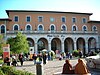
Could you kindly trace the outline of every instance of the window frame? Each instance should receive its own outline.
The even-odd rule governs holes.
[[[96,31],[97,31],[97,26],[95,25],[92,26],[92,31]],[[94,30],[94,27],[96,27],[96,29]]]
[[[87,20],[84,16],[82,19],[82,23],[84,24],[87,23]],[[85,19],[85,23],[84,21]]]
[[[33,30],[32,29],[32,28],[31,24],[30,24],[26,24],[25,29],[27,31],[29,31],[29,30],[27,30],[27,26],[29,25],[30,26],[30,30]]]
[[[13,30],[15,31],[17,30],[14,30],[14,27],[17,25],[18,26],[18,30],[19,30],[19,26],[20,25],[16,24],[13,25]]]
[[[61,17],[61,22],[64,23],[66,23],[66,17],[64,16]],[[64,22],[63,20],[64,17]]]
[[[55,22],[55,18],[51,17],[50,18],[50,22]]]
[[[38,28],[38,31],[43,31],[44,29],[44,25],[43,24],[39,24],[37,30]],[[39,25],[40,27],[41,25],[43,29],[41,30],[39,30]]]
[[[28,15],[26,17],[26,22],[31,22],[31,17],[32,16]],[[30,21],[28,21],[28,17],[30,17]]]
[[[76,17],[72,17],[72,23],[78,23],[77,22],[77,18]],[[73,19],[74,19],[74,20],[73,21]],[[76,22],[74,22],[74,21],[75,21]]]
[[[38,17],[38,22],[42,22],[43,22],[43,16],[39,16]],[[40,17],[41,17],[41,21],[40,21]]]
[[[19,16],[17,15],[15,15],[14,18],[14,22],[18,22],[19,22]],[[18,20],[16,21],[15,16],[16,18],[17,16]]]
[[[61,30],[64,31],[67,31],[67,26],[64,24],[61,25]],[[65,26],[66,29],[64,30],[63,29],[62,27]]]
[[[56,26],[53,24],[51,24],[49,28],[50,28],[50,31],[56,31]],[[51,26],[54,26],[54,30],[51,30]]]

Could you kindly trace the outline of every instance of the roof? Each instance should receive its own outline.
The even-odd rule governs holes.
[[[6,21],[4,20],[9,21],[13,21],[9,18],[0,18],[0,21]]]
[[[100,23],[100,21],[94,21],[90,20],[92,21],[88,21],[88,23]]]
[[[75,14],[81,14],[88,15],[92,15],[92,13],[87,13],[75,12],[70,12],[58,11],[42,11],[30,10],[6,10],[6,11],[9,17],[9,12],[30,12],[43,13],[62,13]]]

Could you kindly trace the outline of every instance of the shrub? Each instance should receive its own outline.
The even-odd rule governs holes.
[[[2,73],[0,75],[35,75],[31,73],[30,73],[27,71],[16,70],[15,67],[9,66],[2,66],[1,69],[0,73]]]
[[[74,50],[73,52],[73,56],[77,57],[78,56],[79,56],[78,50]]]
[[[5,75],[2,71],[1,69],[0,71],[0,75]]]

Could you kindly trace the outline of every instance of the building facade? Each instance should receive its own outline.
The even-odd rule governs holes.
[[[90,19],[90,15],[91,17],[92,13],[86,13],[72,12],[68,12],[50,11],[38,11],[20,10],[6,10],[6,12],[9,18],[4,18],[0,19],[0,34],[3,34],[6,40],[10,37],[14,37],[16,36],[16,32],[20,31],[21,32],[27,36],[27,41],[28,39],[29,45],[30,47],[34,47],[34,52],[38,52],[44,49],[44,48],[48,50],[52,50],[54,51],[59,50],[61,52],[72,52],[74,50],[81,49],[83,53],[83,54],[87,54],[91,49],[96,50],[100,48],[100,21],[91,21]]]

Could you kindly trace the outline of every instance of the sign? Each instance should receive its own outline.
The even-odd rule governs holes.
[[[10,45],[8,44],[4,44],[3,47],[3,58],[8,57],[10,57]]]

